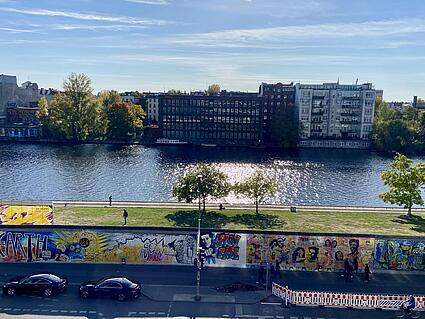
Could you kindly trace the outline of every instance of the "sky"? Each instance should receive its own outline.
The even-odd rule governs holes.
[[[64,79],[72,72],[88,74],[96,91],[105,89],[151,91],[164,91],[172,88],[183,90],[204,90],[210,83],[218,83],[224,90],[257,91],[261,82],[291,82],[312,83],[335,82],[339,79],[341,83],[372,82],[376,89],[384,89],[384,99],[388,101],[411,101],[414,94],[425,98],[425,0],[194,0],[0,0],[0,74],[17,75],[19,84],[27,80],[39,83],[40,87],[61,88]]]

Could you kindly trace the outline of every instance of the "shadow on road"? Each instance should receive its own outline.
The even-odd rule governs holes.
[[[214,211],[207,211],[202,214],[202,219],[201,223],[203,228],[222,228],[229,224],[239,224],[251,229],[272,229],[286,224],[276,216],[259,213],[260,214],[239,214],[235,216],[227,216],[222,213]],[[181,227],[197,227],[198,223],[198,210],[193,210],[191,211],[179,211],[166,215],[167,220],[174,223],[174,226]]]

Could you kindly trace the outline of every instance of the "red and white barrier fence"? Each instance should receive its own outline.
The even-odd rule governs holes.
[[[316,292],[306,291],[299,291],[291,290],[287,287],[274,283],[272,284],[272,294],[282,299],[285,304],[302,305],[310,306],[314,305],[328,307],[345,307],[363,309],[372,309],[395,310],[399,309],[408,296],[402,295],[389,295],[367,294],[343,293]],[[415,296],[416,304],[416,310],[425,311],[425,296]]]

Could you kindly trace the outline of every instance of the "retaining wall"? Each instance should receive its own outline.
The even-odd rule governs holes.
[[[262,261],[279,262],[282,269],[341,271],[343,267],[343,260],[347,258],[353,261],[357,260],[359,269],[362,270],[367,263],[371,269],[384,270],[390,269],[399,270],[425,270],[425,237],[400,237],[360,235],[289,233],[240,231],[224,231],[211,229],[201,231],[201,246],[205,249],[206,262],[208,266],[250,267],[259,265]],[[196,254],[197,233],[195,229],[156,228],[145,228],[54,226],[0,226],[0,262],[75,262],[98,263],[121,263],[123,256],[127,263],[144,264],[173,264],[192,265]]]

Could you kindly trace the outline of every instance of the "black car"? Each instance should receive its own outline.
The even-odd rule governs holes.
[[[3,292],[5,295],[12,296],[18,294],[42,294],[47,297],[64,291],[68,284],[67,280],[56,275],[47,273],[43,273],[39,274],[35,274],[24,276],[17,277],[10,280],[6,282],[3,286]]]
[[[96,282],[87,282],[81,285],[79,289],[79,293],[80,297],[84,298],[97,297],[105,297],[114,298],[120,301],[124,301],[126,299],[134,299],[139,297],[141,292],[141,285],[128,279],[124,277],[112,277],[110,278],[104,278]]]

